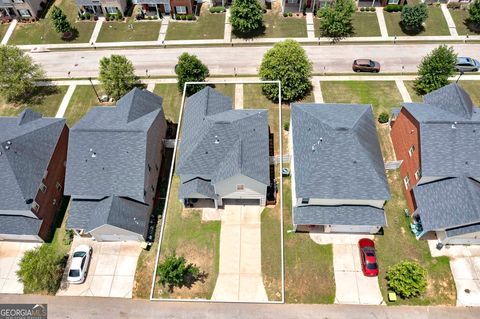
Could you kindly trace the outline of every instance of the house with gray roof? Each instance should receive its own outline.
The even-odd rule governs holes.
[[[180,178],[179,198],[184,205],[188,206],[200,200],[218,207],[236,200],[259,205],[265,205],[267,188],[270,184],[269,159],[269,138],[268,115],[267,110],[257,109],[233,109],[231,99],[208,86],[187,99],[182,123],[179,150],[179,158],[176,171]]]
[[[71,196],[70,212],[67,222],[67,228],[73,229],[79,234],[87,234],[92,236],[98,241],[143,240],[147,234],[150,216],[154,205],[158,179],[162,163],[163,143],[167,128],[162,105],[162,98],[148,91],[135,88],[124,96],[112,107],[96,107],[90,110],[70,131],[66,174],[65,193]]]
[[[480,203],[479,190],[480,170],[480,109],[474,105],[467,92],[459,84],[451,84],[423,96],[423,103],[403,103],[402,108],[392,125],[391,135],[397,159],[402,161],[400,171],[409,208],[415,220],[419,223],[417,235],[418,239],[436,239],[443,244],[480,244]]]
[[[0,240],[43,242],[50,238],[55,219],[60,207],[63,194],[68,137],[68,128],[64,119],[42,117],[39,113],[26,109],[18,117],[0,117]]]
[[[383,206],[390,197],[390,193],[372,111],[371,105],[345,104],[292,104],[291,111],[290,133],[292,188],[293,222],[296,231],[312,231],[339,233],[376,233],[387,224]]]

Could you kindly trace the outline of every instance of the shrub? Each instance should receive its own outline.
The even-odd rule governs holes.
[[[351,19],[353,14],[356,10],[356,3],[352,0],[334,0],[334,1],[321,8],[317,14],[321,18],[320,23],[320,32],[322,36],[331,38],[333,42],[339,41],[341,39],[352,34],[353,28]]]
[[[425,292],[427,284],[427,274],[425,269],[415,262],[403,261],[389,268],[386,276],[389,288],[399,295],[404,298],[410,298],[421,294]]]
[[[378,122],[382,124],[387,123],[389,120],[389,114],[387,112],[383,112],[379,115],[378,120]]]
[[[265,8],[263,8],[262,11],[264,14],[267,13],[267,9]]]
[[[427,7],[424,3],[422,3],[412,6],[404,6],[401,13],[401,22],[403,26],[407,29],[414,30],[419,30],[422,28],[422,24],[424,23],[428,16],[428,12]]]
[[[371,12],[375,12],[377,10],[373,7],[369,7],[369,11]]]
[[[53,6],[50,16],[51,19],[56,32],[63,34],[64,33],[71,31],[72,28],[66,16],[60,8],[56,6]]]
[[[206,65],[205,65],[199,60],[197,56],[188,54],[189,53],[182,53],[179,58],[178,63],[175,68],[175,72],[177,75],[177,85],[180,92],[183,92],[185,82],[203,82],[209,75],[209,71]],[[199,84],[193,85],[188,85],[186,91],[187,97],[197,92],[205,87],[205,85]]]
[[[480,0],[476,0],[470,4],[468,11],[469,13],[468,22],[476,25],[480,25]]]
[[[361,7],[360,10],[362,12],[366,11],[365,10],[365,7]]]
[[[447,47],[446,45],[442,45],[435,49],[428,55],[423,58],[420,64],[418,72],[419,76],[415,81],[415,88],[418,93],[425,94],[440,88],[448,84],[449,83],[448,78],[455,73],[455,65],[457,57],[452,47]]]
[[[261,29],[263,25],[263,10],[258,0],[234,0],[233,4],[230,9],[231,13],[230,22],[233,30],[238,33],[245,34]]]
[[[447,4],[447,8],[452,9],[460,9],[461,7],[461,3],[459,2],[450,2]]]
[[[289,12],[288,15],[290,17],[294,16],[293,15],[292,12]]]
[[[184,257],[178,257],[173,253],[164,260],[163,262],[158,265],[159,283],[164,286],[168,286],[170,291],[172,291],[174,287],[180,287],[184,286],[187,282],[196,280],[200,274],[200,270],[196,265],[191,263],[189,265]]]
[[[284,12],[283,15],[285,17],[289,16],[288,15],[288,13]]]
[[[220,13],[225,12],[225,7],[223,6],[212,6],[214,7],[210,7],[209,10],[210,13]]]
[[[193,20],[193,16],[191,14],[187,14],[189,15],[186,15],[186,20]]]
[[[285,131],[289,131],[290,122],[289,124],[289,122],[285,122],[283,125],[283,127]]]
[[[61,254],[51,245],[44,244],[36,248],[25,253],[19,264],[20,268],[17,272],[17,276],[24,286],[24,293],[42,293],[55,294],[60,285],[67,257]]]
[[[389,12],[398,12],[402,11],[403,6],[402,5],[394,4],[390,4],[384,7],[384,11]]]

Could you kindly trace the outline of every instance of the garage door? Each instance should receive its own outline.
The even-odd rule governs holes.
[[[95,236],[95,239],[100,242],[101,241],[141,241],[141,237],[140,239],[139,236],[129,235],[116,235],[107,234],[103,235],[99,235]]]
[[[226,205],[260,205],[260,200],[258,199],[223,199],[223,204]]]
[[[341,233],[368,233],[375,232],[376,228],[377,227],[370,226],[350,225],[331,225],[330,228],[330,232]]]
[[[454,237],[452,238],[448,238],[445,242],[446,244],[453,245],[476,245],[480,244],[480,238],[468,238]]]

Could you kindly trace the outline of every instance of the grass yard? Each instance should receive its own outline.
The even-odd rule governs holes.
[[[351,35],[355,37],[379,36],[381,35],[380,28],[378,22],[377,16],[376,16],[375,12],[371,13],[363,12],[355,12],[352,17],[352,23],[354,31],[355,32]],[[314,17],[314,25],[315,37],[319,38],[320,34],[320,19]]]
[[[412,100],[412,102],[423,102],[422,95],[421,95],[417,93],[414,87],[414,81],[404,81],[404,83],[409,93]]]
[[[179,177],[175,175],[172,182],[166,216],[166,222],[160,257],[160,262],[166,258],[169,254],[175,251],[178,256],[184,256],[188,262],[196,264],[205,275],[202,281],[198,281],[192,284],[191,287],[175,288],[173,292],[169,292],[167,288],[163,288],[158,282],[158,274],[156,279],[157,281],[155,292],[155,297],[176,298],[203,298],[210,299],[214,289],[219,269],[219,255],[220,231],[221,221],[202,222],[201,218],[202,210],[192,209],[183,209],[181,202],[178,199],[178,193],[180,181]]]
[[[466,21],[469,16],[469,14],[467,10],[460,9],[452,10],[454,9],[449,9],[451,15],[454,21],[457,31],[459,35],[467,35],[467,34],[471,35],[480,34],[480,28],[473,28],[468,25],[467,21]]]
[[[23,102],[18,105],[7,103],[3,97],[0,97],[0,116],[15,116],[22,112],[27,107],[41,114],[46,117],[54,117],[56,114],[67,89],[67,86],[50,87],[44,86],[42,87],[37,87],[36,91],[30,101]]]
[[[408,31],[402,29],[400,22],[401,12],[384,12],[385,20],[389,36],[413,36],[417,35],[426,36],[433,36],[450,35],[449,29],[445,19],[441,10],[441,8],[429,6],[428,9],[428,17],[425,23],[425,28],[418,33],[412,33]]]
[[[176,84],[156,84],[154,91],[154,93],[162,97],[163,99],[163,108],[165,115],[167,121],[174,123],[178,123],[181,104],[182,95],[179,91]]]
[[[9,26],[9,24],[0,24],[0,39],[4,39],[3,38],[6,33]]]
[[[67,120],[67,124],[71,127],[77,123],[90,109],[96,106],[107,106],[115,104],[113,103],[100,103],[93,89],[90,85],[84,85],[80,86],[77,86],[71,98],[64,116]],[[96,85],[95,87],[97,91],[100,96],[104,95],[104,91],[100,85]]]
[[[219,13],[213,14],[205,10],[201,14],[197,21],[191,22],[170,21],[165,40],[191,40],[214,39],[224,39],[225,13]]]
[[[117,42],[140,41],[154,41],[158,40],[161,22],[156,20],[150,21],[143,21],[135,22],[133,17],[129,17],[126,22],[114,21],[104,22],[96,42]]]
[[[475,106],[480,106],[480,81],[459,81],[460,86],[469,94]]]
[[[60,7],[67,16],[72,25],[78,32],[78,36],[74,39],[67,41],[62,40],[60,34],[55,31],[47,13],[45,18],[33,23],[18,23],[8,43],[9,44],[21,45],[28,44],[41,44],[64,43],[70,42],[77,43],[88,43],[96,23],[92,21],[90,22],[75,22],[78,11],[74,1],[66,0],[56,0],[54,4],[50,7],[49,12],[54,5]]]

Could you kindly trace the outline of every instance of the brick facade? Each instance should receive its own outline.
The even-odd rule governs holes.
[[[400,170],[404,192],[406,197],[410,213],[414,212],[416,208],[415,200],[412,189],[417,184],[418,180],[415,176],[415,174],[421,167],[419,125],[418,121],[403,107],[400,113],[392,125],[391,136],[393,145],[397,159],[403,161]],[[409,176],[410,182],[410,186],[406,189],[404,181],[406,176]],[[410,157],[409,150],[413,145],[414,151]]]
[[[187,11],[186,14],[191,14],[191,15],[195,14],[191,11],[193,11],[193,1],[191,0],[170,0],[170,2],[172,13],[177,13],[176,8],[178,6],[183,6],[187,7]]]

